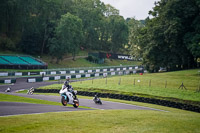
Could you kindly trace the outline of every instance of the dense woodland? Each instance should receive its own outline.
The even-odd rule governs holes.
[[[61,60],[65,54],[72,54],[74,58],[80,49],[88,49],[98,51],[104,51],[114,53],[121,53],[130,54],[137,58],[143,58],[144,63],[149,71],[157,71],[161,67],[165,67],[169,70],[192,68],[197,66],[197,60],[200,56],[200,0],[162,0],[158,2],[155,2],[155,6],[152,11],[149,11],[150,19],[149,17],[144,20],[137,20],[133,18],[129,18],[125,19],[119,15],[119,11],[110,5],[106,5],[99,0],[1,0],[0,5],[0,51],[7,50],[33,55],[49,55],[57,59],[57,61]]]

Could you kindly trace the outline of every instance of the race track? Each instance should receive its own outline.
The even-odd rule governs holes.
[[[38,104],[23,103],[7,102],[0,102],[0,116],[16,115],[25,114],[45,113],[48,112],[58,112],[71,111],[75,111],[90,110],[88,109],[82,108],[66,107],[61,105],[61,106],[46,105]],[[60,96],[37,95],[33,94],[34,95],[29,95],[25,94],[15,93],[15,91],[22,89],[28,89],[32,87],[36,87],[48,85],[53,84],[58,82],[45,82],[33,83],[29,83],[23,82],[25,81],[21,79],[15,84],[11,86],[11,93],[6,93],[8,94],[37,99],[40,99],[49,101],[60,102],[61,101]],[[139,106],[121,103],[106,101],[101,101],[104,103],[101,105],[96,104],[91,100],[93,99],[80,99],[79,97],[80,106],[84,106],[93,108],[98,109],[106,110],[109,109],[126,109],[145,110],[150,110],[163,111],[157,109]],[[11,85],[0,85],[0,92],[3,93],[4,93],[5,89]]]

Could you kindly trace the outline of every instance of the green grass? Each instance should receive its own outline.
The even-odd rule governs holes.
[[[4,94],[0,93],[0,101],[3,102],[21,102],[28,103],[41,104],[56,105],[62,105],[60,103],[56,102],[49,101],[36,99],[23,97],[19,96],[10,95],[8,94]]]
[[[96,67],[113,66],[119,66],[120,64],[127,65],[140,65],[141,63],[142,62],[134,61],[115,60],[109,61],[111,60],[106,60],[106,63],[102,64],[98,64],[87,61],[85,58],[78,58],[80,59],[76,59],[76,61],[70,60],[64,60],[59,63],[60,64],[52,63],[51,63],[49,59],[43,60],[48,63],[48,69],[52,69],[65,68],[70,68],[87,67]],[[27,70],[11,69],[0,69],[0,71],[7,72],[11,71],[16,72],[29,72],[44,71],[41,69],[28,70],[26,69]]]
[[[180,71],[175,72],[159,73],[140,75],[134,75],[118,76],[93,80],[93,83],[91,80],[79,82],[73,82],[72,85],[75,89],[82,91],[104,92],[107,93],[115,93],[133,95],[141,96],[145,97],[166,99],[169,100],[185,102],[189,103],[192,102],[192,104],[199,105],[200,101],[200,93],[195,92],[199,84],[199,77],[197,73],[198,69],[196,69],[192,70]],[[54,84],[56,85],[52,85],[45,87],[41,87],[41,89],[59,89],[61,88],[61,84]],[[185,86],[188,90],[182,89],[178,89],[182,83],[182,81]],[[134,82],[135,80],[135,84],[134,86]],[[140,80],[140,82],[137,81]],[[151,79],[151,84],[150,82]],[[167,86],[166,84],[167,81]],[[120,81],[120,85],[119,84]]]
[[[41,132],[45,133],[54,132],[58,133],[65,132],[70,132],[93,133],[122,133],[130,133],[135,132],[140,133],[144,132],[153,133],[157,132],[168,133],[178,133],[176,132],[185,133],[198,133],[200,130],[200,114],[198,113],[192,112],[166,107],[155,105],[136,102],[129,101],[117,100],[102,98],[102,100],[106,100],[144,106],[165,110],[165,112],[161,111],[139,110],[103,110],[81,111],[69,112],[49,113],[28,115],[10,116],[4,117],[0,117],[0,133],[9,133],[13,132],[17,133],[30,132],[36,133]],[[91,99],[91,97],[87,97],[79,96],[82,98],[87,98]],[[20,97],[12,97],[17,99]],[[59,94],[52,94],[57,95]],[[49,94],[47,95],[53,95]]]
[[[113,60],[105,59],[105,63],[104,64],[100,64],[92,63],[88,61],[84,58],[88,56],[88,52],[90,52],[90,51],[81,51],[75,56],[77,56],[76,60],[68,59],[69,58],[73,56],[71,54],[67,55],[64,56],[62,61],[59,62],[59,64],[57,64],[55,58],[52,63],[52,57],[48,55],[43,55],[40,59],[48,64],[48,69],[66,68],[70,68],[85,67],[94,67],[111,66],[119,66],[120,64],[125,65],[141,65],[141,63],[140,61],[136,61],[118,60]],[[22,72],[43,71],[38,69],[36,70],[27,70],[9,69],[0,69],[0,71],[11,71]],[[0,51],[0,54],[20,55],[23,55],[23,53],[17,53],[10,51]],[[91,52],[95,52],[96,51],[92,51]],[[37,58],[39,57],[34,57]],[[81,56],[83,57],[80,57]]]
[[[184,111],[162,112],[158,111],[133,110],[95,110],[91,111],[70,112],[54,113],[50,113],[30,115],[26,115],[5,117],[0,117],[0,132],[2,133],[19,132],[17,133],[28,132],[32,132],[36,133],[41,132],[45,133],[54,132],[59,133],[63,132],[100,133],[130,133],[135,132],[139,133],[144,132],[153,133],[157,132],[168,133],[176,133],[178,132],[183,133],[187,133],[189,132],[194,133],[198,133],[200,129],[200,114],[196,113]]]
[[[0,102],[16,102],[29,103],[40,104],[53,105],[62,106],[61,103],[57,102],[43,100],[37,99],[29,98],[18,96],[11,95],[7,94],[4,94],[0,93]],[[79,108],[88,108],[90,107],[79,106]],[[69,106],[73,107],[73,106],[69,104],[66,106]],[[26,93],[27,91],[26,92],[24,91],[23,93]]]

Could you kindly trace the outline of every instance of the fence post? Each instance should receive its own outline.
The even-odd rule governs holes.
[[[119,86],[121,83],[121,76],[120,79],[118,83]]]
[[[149,82],[149,87],[151,87],[151,78]]]
[[[167,79],[165,83],[165,88],[167,88]]]
[[[197,87],[196,92],[199,93],[200,91],[200,80],[199,83]]]

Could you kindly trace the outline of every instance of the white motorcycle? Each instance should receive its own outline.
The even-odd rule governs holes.
[[[77,93],[77,91],[76,90],[72,90],[74,89],[70,86],[71,87],[67,87],[64,85],[62,85],[62,88],[59,93],[61,94],[61,102],[64,107],[65,105],[66,107],[67,103],[72,105],[76,108],[78,108],[79,104],[79,101],[76,95]],[[74,92],[74,96],[73,94]]]

